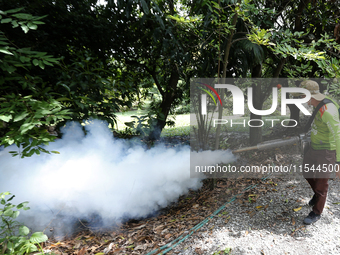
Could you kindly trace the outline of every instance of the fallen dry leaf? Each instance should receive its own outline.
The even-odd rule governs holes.
[[[251,183],[255,184],[259,181],[247,180],[240,184],[241,181],[235,180],[231,181],[218,181],[219,188],[211,192],[208,185],[206,189],[202,189],[202,194],[193,195],[191,200],[187,200],[185,196],[180,199],[178,205],[168,208],[168,213],[144,220],[132,221],[122,225],[113,232],[93,235],[86,231],[83,232],[75,238],[58,242],[56,241],[48,247],[56,254],[63,255],[70,254],[77,255],[86,244],[86,252],[82,255],[92,254],[96,255],[113,254],[128,254],[125,252],[131,252],[135,251],[134,254],[143,254],[163,246],[171,240],[183,235],[187,230],[193,228],[197,222],[206,218],[205,215],[210,215],[223,204],[218,195],[224,195],[224,187],[230,196],[241,193],[244,195],[238,201],[243,206],[249,206],[249,198],[253,201],[259,197],[259,193],[267,192],[267,188],[263,188],[259,190],[240,192],[240,190]],[[222,213],[220,216],[227,224],[231,219],[231,215]],[[254,204],[252,211],[248,212],[252,218],[258,211]],[[198,248],[195,252],[200,255],[206,254],[203,248]],[[257,209],[262,210],[269,207],[268,205],[262,205]],[[271,182],[269,188],[275,188],[275,184]],[[248,236],[251,232],[244,232]],[[197,213],[198,209],[203,212]],[[209,232],[214,230],[210,227]],[[78,250],[73,248],[79,246]],[[208,220],[214,220],[209,217]],[[265,184],[261,180],[260,183]]]
[[[195,251],[197,254],[203,254],[203,252],[200,248],[196,248]]]
[[[86,249],[84,248],[83,248],[80,250],[79,251],[77,255],[84,255],[86,253]]]
[[[290,235],[293,236],[298,230],[302,229],[301,230],[305,228],[305,226],[303,225],[294,230],[292,234]]]
[[[51,244],[52,247],[62,246],[66,244],[62,242],[58,242],[54,244]]]
[[[294,227],[295,223],[296,223],[294,218],[292,218],[292,224]]]
[[[73,248],[75,249],[79,249],[82,243],[80,240],[77,240],[75,243],[75,244]]]
[[[250,218],[251,218],[257,213],[254,211],[248,211],[250,212],[246,212],[248,213]]]
[[[137,241],[140,242],[146,239],[151,239],[150,236],[141,236],[137,238]]]
[[[301,210],[303,208],[301,207],[297,208],[294,208],[293,211],[297,212]]]
[[[190,218],[183,218],[184,221],[196,220],[200,220],[203,218],[197,217],[192,217]]]
[[[142,224],[142,225],[135,227],[132,229],[136,229],[136,230],[144,228],[146,225],[147,224]]]

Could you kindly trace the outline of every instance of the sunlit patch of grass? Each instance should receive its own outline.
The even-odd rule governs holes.
[[[178,136],[190,135],[190,114],[182,114],[174,116],[169,116],[168,120],[175,120],[175,125],[171,127],[167,126],[162,130],[161,137]],[[249,117],[242,117],[236,118],[228,119],[228,123],[221,125],[221,132],[232,132],[249,133],[249,127],[248,125]],[[118,130],[125,130],[127,126],[123,123],[128,122],[136,120],[130,116],[140,116],[146,114],[146,112],[140,110],[138,111],[133,111],[121,113],[117,113],[117,118]],[[262,118],[264,124],[262,128],[263,135],[271,131],[272,126],[272,122],[270,119],[275,119],[274,124],[275,125],[281,122],[282,120],[287,119],[287,116],[269,116]],[[212,127],[210,133],[213,134],[216,132],[216,128]],[[250,125],[258,125],[255,122]],[[233,124],[231,127],[231,119]],[[269,122],[265,120],[269,119]]]
[[[134,111],[128,111],[124,112],[116,113],[117,119],[116,117],[117,124],[114,128],[120,131],[124,130],[128,127],[125,124],[125,122],[130,122],[134,120],[136,120],[130,116],[141,116],[147,114],[147,110],[138,110]]]
[[[191,134],[190,133],[190,127],[189,125],[187,126],[178,127],[170,128],[165,128],[162,130],[161,137],[181,136],[182,136]]]
[[[170,116],[170,118],[174,118],[175,124],[175,126],[171,127],[167,126],[162,130],[161,137],[178,136],[190,135],[190,115],[188,114],[180,114],[182,115]]]
[[[182,115],[171,116],[170,115],[168,119],[173,120],[175,121],[175,125],[171,127],[167,126],[162,130],[162,132],[161,136],[163,137],[174,136],[178,136],[189,135],[190,131],[190,118],[189,114],[180,114]],[[146,114],[148,112],[139,110],[140,111],[131,111],[120,113],[116,113],[117,117],[116,122],[117,120],[117,126],[114,128],[120,131],[126,130],[127,126],[123,123],[128,122],[130,122],[134,120],[136,120],[130,116],[141,116]]]

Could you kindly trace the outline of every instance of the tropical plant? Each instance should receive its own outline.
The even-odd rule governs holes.
[[[18,255],[29,254],[38,250],[42,251],[41,243],[45,242],[49,239],[45,234],[41,232],[37,232],[33,233],[29,236],[30,232],[29,228],[20,223],[15,220],[20,214],[20,210],[27,210],[31,208],[27,207],[28,202],[24,202],[17,205],[12,204],[11,201],[15,196],[8,192],[1,192],[0,197],[0,254],[9,255]],[[9,199],[5,197],[10,196]]]
[[[29,48],[20,48],[10,39],[6,33],[0,30],[0,52],[1,56],[0,67],[3,73],[0,79],[0,145],[9,146],[14,144],[20,149],[17,151],[13,151],[13,155],[30,156],[36,153],[49,152],[41,146],[55,140],[56,137],[49,134],[47,130],[49,126],[54,126],[59,122],[69,118],[70,111],[64,109],[60,102],[55,98],[48,83],[40,76],[31,75],[32,70],[37,69],[43,69],[47,66],[52,66],[58,63],[59,60],[44,52],[33,51]],[[0,11],[0,22],[4,25],[12,26],[12,29],[22,29],[24,33],[37,29],[38,25],[43,24],[40,17],[21,12],[23,8],[19,8],[6,11]]]

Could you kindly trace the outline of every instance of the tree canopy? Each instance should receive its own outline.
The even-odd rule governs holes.
[[[339,37],[340,31],[338,1],[263,1],[209,0],[201,1],[181,0],[177,1],[149,0],[108,0],[106,5],[99,5],[96,0],[79,1],[75,0],[19,0],[15,1],[0,1],[1,32],[0,37],[1,70],[0,85],[1,98],[0,118],[2,122],[0,143],[4,145],[17,144],[26,149],[22,155],[43,152],[41,144],[54,140],[46,131],[46,127],[62,125],[68,118],[79,121],[93,117],[104,119],[114,126],[116,113],[124,106],[131,107],[135,100],[146,95],[156,87],[161,101],[155,101],[148,116],[151,127],[149,139],[158,139],[172,109],[184,99],[188,99],[190,79],[197,77],[239,77],[246,78],[305,77],[326,77],[339,78]],[[254,85],[254,107],[261,109],[273,86],[263,87]],[[261,128],[251,130],[252,143],[260,142]],[[338,91],[336,82],[331,89]]]

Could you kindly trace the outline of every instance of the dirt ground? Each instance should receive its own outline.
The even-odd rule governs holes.
[[[204,179],[202,188],[198,190],[191,190],[188,194],[181,196],[178,200],[151,217],[143,219],[132,219],[119,225],[114,229],[102,231],[87,227],[85,223],[76,236],[69,237],[62,241],[50,240],[45,247],[45,251],[52,251],[56,254],[166,254],[314,254],[315,249],[321,251],[317,254],[338,254],[340,250],[337,226],[340,216],[338,194],[340,183],[335,179],[330,180],[331,189],[325,215],[315,226],[308,227],[302,224],[303,219],[311,209],[306,205],[312,194],[305,180],[298,174],[294,175],[272,176],[264,173],[250,178],[230,178]],[[300,150],[294,145],[263,151],[250,151],[239,154],[235,165],[257,165],[261,164],[276,165],[296,165],[301,164],[302,159]],[[249,146],[247,135],[235,134],[229,134],[229,148],[234,149]],[[160,141],[171,146],[175,144],[188,144],[188,137],[175,137],[171,139]],[[282,130],[274,131],[263,139],[268,140],[282,138]],[[321,243],[328,241],[328,246]],[[328,237],[328,231],[333,231]]]

